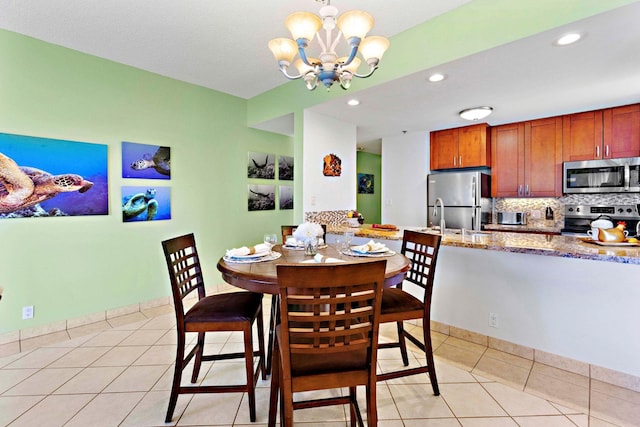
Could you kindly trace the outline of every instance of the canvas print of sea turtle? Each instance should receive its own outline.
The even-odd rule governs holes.
[[[36,204],[54,197],[59,193],[76,191],[83,193],[89,190],[93,185],[92,181],[85,180],[77,174],[52,175],[47,172],[33,167],[19,166],[10,158],[0,152],[0,213],[8,213],[32,206]]]
[[[122,188],[122,216],[123,222],[150,221],[164,220],[171,219],[170,187],[156,187],[126,186]]]
[[[171,175],[171,151],[170,147],[126,142],[122,142],[122,172],[124,178],[170,179]]]
[[[0,133],[0,218],[13,218],[82,215],[108,214],[107,146]]]

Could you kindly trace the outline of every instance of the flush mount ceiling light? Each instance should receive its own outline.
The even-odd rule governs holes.
[[[431,75],[430,75],[428,79],[431,82],[439,82],[445,79],[445,77],[443,74],[439,73],[435,73]]]
[[[360,101],[356,99],[351,99],[346,103],[350,106],[358,106],[360,103]]]
[[[459,112],[460,117],[467,120],[474,121],[483,119],[492,113],[493,109],[492,107],[482,106],[481,107],[477,107],[465,109]]]
[[[562,36],[556,40],[556,45],[560,46],[564,46],[569,45],[575,43],[581,39],[582,38],[582,34],[575,32],[571,33],[569,33]]]
[[[279,69],[290,80],[303,78],[309,90],[314,90],[320,81],[328,90],[337,81],[344,90],[349,88],[353,77],[364,78],[370,77],[378,67],[379,62],[390,43],[385,37],[373,36],[365,37],[375,23],[373,17],[366,12],[354,10],[338,16],[338,9],[330,5],[330,0],[322,0],[324,6],[319,10],[320,17],[308,12],[296,12],[286,17],[285,24],[294,39],[277,38],[270,41],[268,45],[278,63]],[[321,48],[318,58],[308,56],[305,50],[315,35]],[[336,46],[343,37],[350,49],[347,56],[337,57]],[[360,53],[369,67],[369,71],[365,74],[356,73],[361,61],[356,55]],[[300,55],[293,64],[298,71],[298,75],[290,75],[287,71],[296,54]],[[338,30],[334,35],[333,31],[337,25]],[[323,28],[324,34],[320,33]]]

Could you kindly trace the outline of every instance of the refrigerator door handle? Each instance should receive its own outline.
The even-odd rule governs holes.
[[[476,196],[477,192],[477,181],[476,176],[472,176],[472,182],[471,195],[473,202],[474,205],[478,204]]]
[[[476,224],[476,208],[472,209],[471,228],[472,230],[476,230],[477,229]]]

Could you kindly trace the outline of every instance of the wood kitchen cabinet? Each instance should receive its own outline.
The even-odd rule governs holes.
[[[492,127],[491,137],[492,197],[562,197],[562,116],[549,118]]]
[[[620,158],[640,156],[640,104],[605,109],[603,112],[603,150],[605,158]]]
[[[563,161],[575,161],[631,157],[640,156],[640,104],[624,106],[563,116]]]
[[[479,124],[457,128],[431,132],[430,137],[430,167],[432,170],[473,167],[489,167],[491,162],[491,156],[490,129],[487,123]]]

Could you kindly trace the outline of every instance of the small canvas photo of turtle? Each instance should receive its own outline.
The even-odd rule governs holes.
[[[251,152],[248,155],[247,174],[248,178],[275,179],[275,171],[276,167],[275,160],[276,154]]]
[[[154,221],[171,219],[171,210],[170,187],[136,186],[122,186],[122,214],[123,222]]]
[[[262,185],[250,184],[248,187],[248,211],[271,210],[275,210],[275,185]]]
[[[108,215],[107,145],[104,145],[0,133],[0,218],[15,218],[38,217],[95,215]]]
[[[122,174],[123,178],[171,179],[171,171],[170,147],[127,142],[122,141]]]

